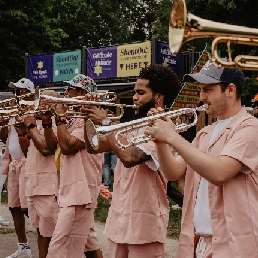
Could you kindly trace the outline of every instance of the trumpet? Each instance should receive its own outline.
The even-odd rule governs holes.
[[[186,114],[190,114],[194,115],[194,121],[189,124],[182,124],[174,126],[177,132],[182,132],[193,126],[197,124],[197,115],[196,111],[205,111],[209,105],[205,104],[201,106],[194,108],[183,108],[178,110],[170,111],[155,115],[138,119],[128,122],[118,124],[109,126],[104,126],[96,127],[89,118],[86,123],[87,136],[91,145],[94,150],[98,150],[99,146],[99,138],[101,135],[105,135],[116,132],[115,137],[117,142],[117,146],[121,149],[125,149],[132,145],[136,145],[141,143],[146,142],[152,139],[150,136],[144,135],[139,135],[132,138],[128,140],[128,144],[124,144],[120,142],[119,137],[121,134],[133,131],[140,128],[143,128],[149,125],[149,123],[157,119],[165,117],[172,118],[178,117],[179,115]]]
[[[134,108],[135,108],[135,105],[118,104],[109,102],[96,101],[92,101],[75,98],[58,98],[51,96],[45,95],[39,90],[41,89],[36,89],[35,94],[37,104],[36,105],[37,107],[43,103],[52,104],[56,104],[54,105],[61,104],[66,105],[68,106],[68,110],[63,114],[58,114],[54,111],[55,114],[59,116],[65,116],[71,118],[85,118],[85,114],[81,112],[77,112],[73,109],[81,106],[84,105],[109,106],[107,107],[112,106],[119,107],[120,109],[120,115],[115,117],[110,117],[111,120],[115,120],[119,119],[123,116],[125,107]]]
[[[252,46],[258,46],[258,29],[216,22],[200,18],[188,12],[186,7],[185,0],[175,0],[173,3],[169,24],[169,44],[170,50],[173,54],[177,54],[182,44],[193,39],[209,37],[216,37],[212,44],[212,56],[211,61],[216,67],[239,68],[245,70],[258,70],[258,56],[251,56],[241,55],[236,57],[234,61],[232,61],[230,46],[231,43],[240,44],[244,44]],[[218,54],[218,43],[227,43],[229,57],[228,62],[222,61]]]
[[[31,92],[20,96],[16,96],[13,98],[1,101],[0,102],[0,109],[11,109],[16,108],[20,106],[32,105],[31,104],[33,103],[30,101],[25,101],[24,98],[32,96],[34,96],[34,93]],[[16,104],[14,106],[10,106],[14,103]]]
[[[116,100],[117,98],[117,94],[114,92],[100,92],[96,94],[100,97],[100,101],[103,102],[112,102]],[[85,100],[85,97],[83,96],[78,96],[73,98],[80,100]]]

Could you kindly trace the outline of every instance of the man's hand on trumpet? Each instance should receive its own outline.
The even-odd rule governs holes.
[[[25,124],[24,123],[24,118],[21,116],[16,116],[15,119],[15,124],[14,126],[16,131],[18,135],[25,135],[27,132],[27,128]]]
[[[96,125],[102,125],[102,121],[108,117],[108,111],[103,109],[104,108],[98,108],[97,106],[91,105],[86,105],[88,106],[84,106],[81,108],[81,112],[85,113],[85,120],[89,119]]]
[[[56,115],[61,117],[62,116],[66,116],[66,113],[68,109],[68,106],[64,104],[56,103],[58,104],[55,104],[53,108],[54,110],[54,112]]]
[[[177,135],[177,133],[175,130],[175,126],[173,122],[170,118],[166,117],[161,118],[163,119],[156,119],[152,121],[146,129],[145,128],[144,134],[149,135],[157,141],[159,141],[163,143],[169,143],[169,139],[174,136],[175,132]]]
[[[51,118],[53,114],[54,107],[53,103],[52,105],[47,104],[43,103],[45,104],[40,105],[38,109],[39,113],[39,116],[42,120],[42,122],[47,122],[51,121]]]

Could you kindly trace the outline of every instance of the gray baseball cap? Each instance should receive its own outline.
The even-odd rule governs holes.
[[[214,66],[210,60],[209,60],[204,65],[199,73],[191,74],[185,74],[183,78],[184,82],[195,82],[205,84],[209,84],[222,83],[220,82],[227,83],[232,83],[236,85],[237,86],[241,87],[245,86],[244,74],[243,74],[242,70],[235,68],[223,68],[225,67],[218,68]],[[227,61],[226,59],[222,58],[222,60]]]

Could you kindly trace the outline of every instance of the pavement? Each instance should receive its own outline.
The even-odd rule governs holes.
[[[7,205],[2,204],[0,212],[1,215],[5,220],[10,222],[9,226],[3,226],[1,227],[9,230],[0,230],[0,253],[0,258],[5,258],[13,253],[17,250],[17,237],[15,233],[13,233],[14,227],[12,217]],[[35,229],[31,228],[29,221],[26,217],[26,227],[28,242],[31,249],[33,258],[38,258],[37,239],[37,234]],[[108,258],[108,242],[107,237],[103,236],[104,224],[96,221],[95,226],[95,231],[96,231],[100,247],[104,258]],[[172,258],[176,257],[177,249],[178,245],[178,241],[171,238],[167,237],[165,248],[165,254],[166,252],[165,258]],[[1,234],[4,231],[9,231],[12,233]]]

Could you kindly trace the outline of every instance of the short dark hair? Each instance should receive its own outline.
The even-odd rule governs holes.
[[[177,76],[172,69],[168,66],[166,67],[161,64],[153,64],[141,69],[139,76],[140,79],[144,79],[149,80],[148,86],[152,91],[155,95],[155,93],[159,93],[164,96],[164,104],[168,109],[177,97],[179,93],[181,88],[181,84]]]
[[[242,89],[242,87],[235,85],[236,87],[236,99],[239,100],[241,99]],[[222,83],[224,82],[220,83],[221,91],[224,92],[225,92],[225,91],[229,85],[228,83]]]

